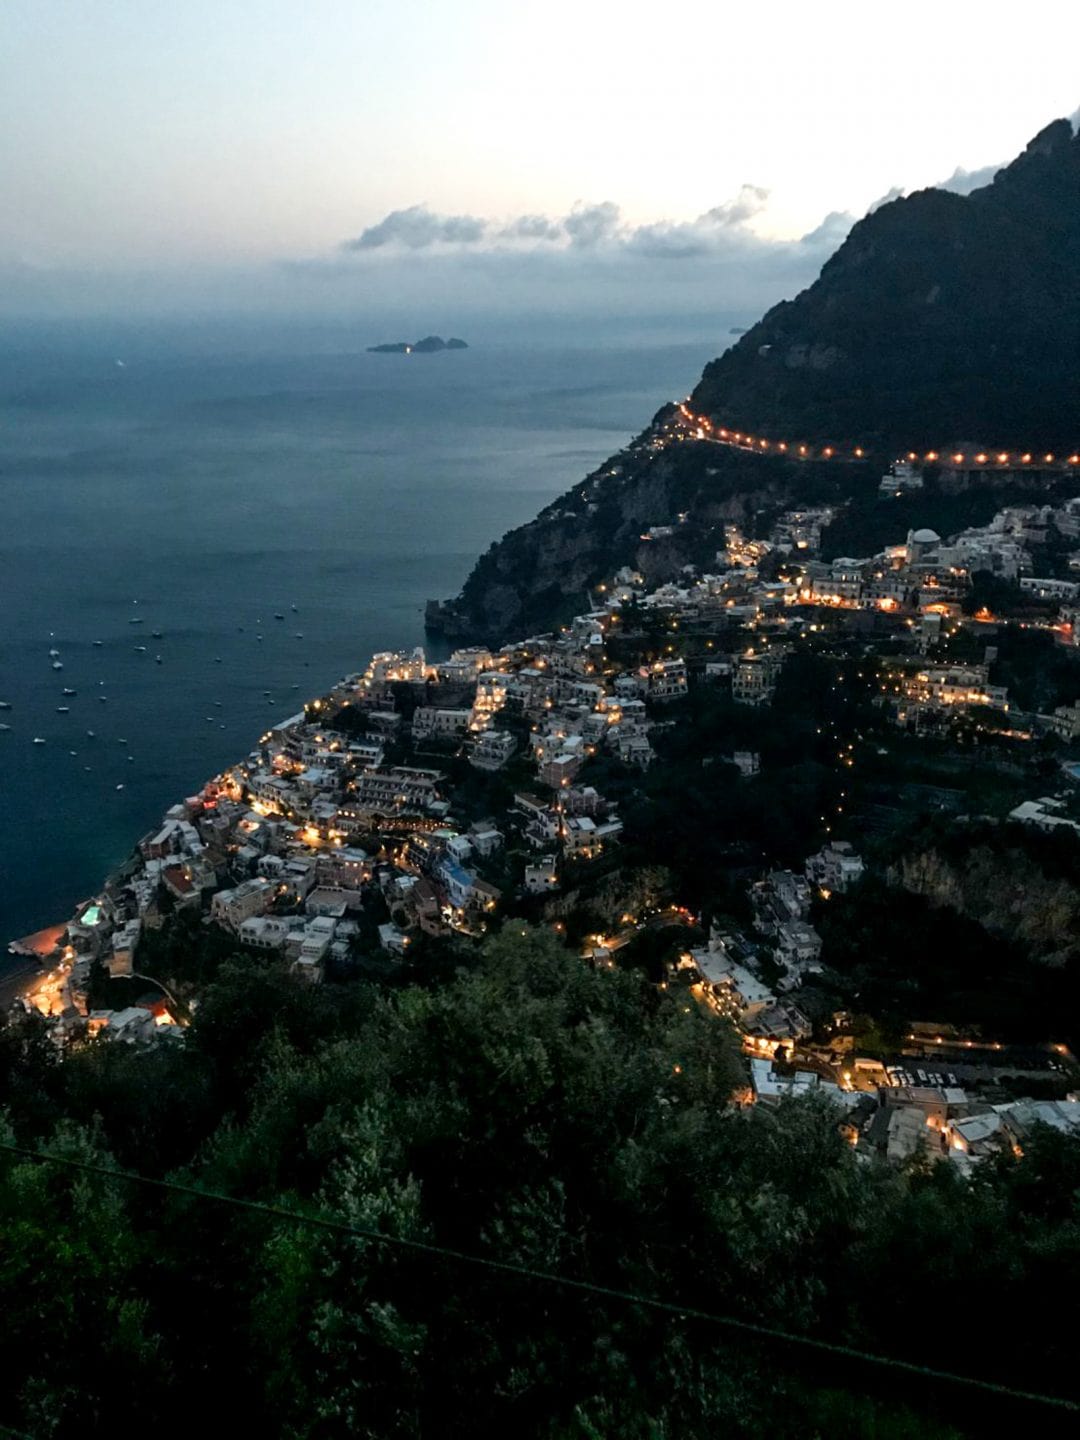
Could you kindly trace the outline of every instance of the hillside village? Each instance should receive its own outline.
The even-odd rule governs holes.
[[[300,984],[347,977],[359,965],[408,968],[433,944],[468,944],[510,916],[553,927],[579,946],[583,963],[615,968],[643,937],[672,936],[654,977],[738,1028],[747,1060],[746,1104],[814,1091],[833,1098],[851,1143],[894,1160],[933,1153],[965,1167],[1006,1145],[1018,1150],[1034,1122],[1080,1133],[1080,1098],[1013,1098],[1000,1088],[1002,1070],[1039,1081],[1067,1076],[1073,1059],[1054,1033],[1020,1052],[960,1030],[912,1035],[894,1054],[861,1054],[842,1014],[808,1016],[801,997],[824,971],[817,913],[864,879],[863,825],[845,825],[841,797],[819,828],[820,847],[792,869],[767,865],[742,882],[746,919],[738,925],[679,894],[641,895],[603,931],[576,936],[575,914],[621,873],[625,821],[604,777],[621,775],[620,792],[667,763],[663,740],[693,696],[725,697],[749,716],[768,712],[787,668],[809,655],[858,681],[863,729],[817,729],[841,780],[890,733],[978,743],[995,751],[1050,754],[1054,781],[1031,789],[1025,767],[1010,762],[1012,792],[996,821],[1080,834],[1076,745],[1080,733],[1080,501],[1004,508],[988,524],[945,537],[917,528],[873,556],[820,559],[821,535],[835,516],[830,506],[786,511],[757,539],[730,523],[713,565],[653,588],[627,567],[602,582],[569,626],[493,650],[473,646],[431,662],[422,650],[375,654],[368,665],[265,732],[249,756],[170,809],[118,873],[69,922],[48,974],[20,1005],[44,1013],[60,1047],[96,1035],[136,1043],[180,1040],[197,993],[178,998],[153,980],[155,999],[110,1007],[109,988],[138,976],[146,938],[186,914],[243,950],[286,960]],[[1007,635],[1049,644],[1064,658],[1071,687],[1044,710],[1028,709],[1000,678],[999,647]],[[701,762],[726,766],[734,784],[752,786],[762,773],[761,753],[750,742]],[[919,471],[905,461],[882,478],[882,498],[919,488]],[[975,603],[990,581],[1018,607],[1009,616]],[[1069,578],[1040,574],[1039,561],[1052,537]],[[664,540],[672,526],[643,531],[642,546]]]

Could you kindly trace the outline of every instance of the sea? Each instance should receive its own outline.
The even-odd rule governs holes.
[[[250,750],[262,731],[380,650],[423,644],[423,602],[456,594],[479,553],[629,441],[666,400],[686,395],[708,359],[725,347],[727,325],[687,322],[683,333],[662,325],[603,335],[575,328],[467,330],[468,350],[408,356],[365,353],[365,345],[399,337],[373,330],[270,325],[20,326],[0,337],[0,698],[0,795],[0,957],[7,941],[67,919],[171,805]]]

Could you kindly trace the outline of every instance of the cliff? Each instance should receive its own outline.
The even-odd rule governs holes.
[[[859,222],[807,291],[776,306],[705,370],[689,401],[690,411],[765,439],[864,448],[880,457],[907,451],[943,450],[962,440],[989,449],[1080,450],[1080,142],[1066,120],[1048,125],[991,184],[966,196],[930,189],[884,205]],[[747,522],[773,504],[847,499],[867,492],[882,466],[797,463],[752,456],[677,435],[668,406],[631,445],[481,557],[456,601],[428,605],[428,626],[452,638],[494,641],[550,627],[581,608],[587,588],[627,563],[659,581],[715,551],[724,518]],[[640,540],[648,526],[675,525],[675,534],[661,543]]]
[[[625,565],[641,572],[652,585],[674,578],[686,564],[709,565],[722,545],[724,524],[753,525],[755,513],[809,498],[834,499],[840,494],[833,466],[754,456],[702,442],[666,443],[674,407],[664,407],[645,432],[525,525],[507,534],[480,557],[456,600],[427,605],[426,628],[450,639],[493,643],[553,628],[587,607],[589,590]],[[648,538],[652,527],[670,528],[670,534]],[[868,466],[855,466],[865,484],[869,482]]]
[[[989,933],[1012,942],[1039,960],[1052,965],[1075,963],[1080,953],[1080,895],[1075,881],[1080,850],[1073,836],[1046,836],[1016,827],[983,826],[959,827],[924,843],[917,842],[890,870],[890,882],[926,898],[935,906],[954,910],[981,924]]]

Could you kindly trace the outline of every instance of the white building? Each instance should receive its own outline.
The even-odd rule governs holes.
[[[235,888],[218,891],[213,897],[211,903],[211,918],[236,934],[244,921],[254,916],[263,914],[269,906],[274,894],[274,887],[267,879],[260,877],[245,881]]]
[[[843,893],[862,876],[865,868],[862,859],[855,853],[852,845],[846,841],[834,841],[824,847],[821,851],[807,859],[805,870],[808,881],[819,890],[828,894]]]

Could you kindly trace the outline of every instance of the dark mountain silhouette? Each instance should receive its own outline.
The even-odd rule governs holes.
[[[625,564],[640,570],[653,582],[674,577],[686,563],[710,563],[725,522],[751,523],[760,509],[818,502],[839,503],[875,490],[883,463],[910,450],[943,454],[952,449],[1067,454],[1080,452],[1080,142],[1066,120],[1048,125],[990,185],[964,196],[931,188],[882,206],[857,224],[812,287],[771,310],[705,371],[687,407],[721,427],[792,445],[790,450],[750,454],[705,441],[671,444],[673,406],[664,407],[632,444],[480,557],[457,600],[428,606],[428,627],[456,639],[506,639],[559,624],[581,608],[587,590]],[[677,522],[660,543],[643,541],[642,532]],[[798,460],[792,442],[812,447],[813,462]],[[922,523],[934,524],[933,500],[926,495]],[[851,463],[858,447],[866,461]]]
[[[769,311],[732,349],[708,365],[692,399],[692,409],[766,438],[934,449],[964,438],[997,448],[1080,446],[1080,139],[1064,119],[1047,126],[990,185],[964,196],[930,188],[884,205],[859,222],[810,288]]]

